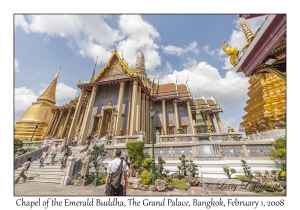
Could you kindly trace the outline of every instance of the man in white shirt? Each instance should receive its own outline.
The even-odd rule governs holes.
[[[107,175],[105,183],[106,185],[104,190],[104,194],[111,195],[111,189],[108,189],[109,186],[110,188],[110,181],[111,175],[117,171],[121,163],[121,150],[119,149],[117,149],[115,154],[116,158],[109,163],[107,169]],[[119,188],[118,188],[115,190],[113,195],[116,196],[123,196],[123,188],[127,188],[128,179],[127,172],[127,166],[126,161],[123,161],[122,168],[122,177],[121,182]]]
[[[79,136],[78,138],[78,135],[76,135],[73,142],[72,146],[75,147],[76,147],[78,140]]]

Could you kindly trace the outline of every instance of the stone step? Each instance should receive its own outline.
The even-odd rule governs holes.
[[[58,174],[65,173],[65,168],[61,169],[57,169],[43,170],[30,170],[25,173],[25,175],[28,174]],[[15,171],[14,174],[18,174],[21,172],[19,171]]]
[[[47,183],[51,183],[60,184],[61,182],[61,178],[58,180],[44,179],[40,179],[26,180],[26,182],[34,182]]]

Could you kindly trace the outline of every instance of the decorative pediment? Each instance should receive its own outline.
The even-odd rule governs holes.
[[[128,63],[123,59],[125,58],[120,58],[120,57],[117,51],[114,51],[110,58],[106,64],[104,68],[100,69],[100,71],[98,75],[93,79],[94,82],[98,81],[102,81],[113,80],[123,78],[127,78],[131,76],[135,76],[136,74],[135,69],[131,69],[128,67]]]

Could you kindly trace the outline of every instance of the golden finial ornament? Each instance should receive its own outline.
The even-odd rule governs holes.
[[[116,51],[116,42],[114,42],[114,51]]]
[[[177,86],[178,78],[178,74],[176,77],[176,84]]]
[[[223,51],[227,53],[230,57],[230,63],[235,67],[237,64],[238,60],[238,56],[239,52],[237,48],[229,47],[226,45],[225,40],[222,45],[222,47]]]

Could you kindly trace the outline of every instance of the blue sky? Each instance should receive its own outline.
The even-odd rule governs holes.
[[[113,51],[113,44],[116,42],[118,52],[123,54],[130,66],[135,65],[136,54],[141,47],[145,55],[146,67],[149,77],[160,77],[160,83],[167,83],[174,82],[178,74],[178,83],[185,83],[188,76],[188,84],[194,97],[198,97],[198,88],[201,96],[211,97],[215,93],[215,98],[223,108],[224,112],[220,115],[224,128],[227,123],[237,130],[244,114],[244,108],[248,98],[247,94],[249,85],[248,80],[243,74],[234,72],[228,57],[221,49],[222,42],[226,41],[228,45],[242,49],[247,42],[235,14],[213,15],[190,15],[56,15],[15,15],[14,49],[15,69],[14,73],[15,107],[15,122],[19,120],[27,108],[43,91],[51,81],[61,65],[61,72],[59,76],[56,97],[58,106],[68,102],[79,94],[79,90],[76,85],[78,80],[85,81],[90,79],[97,55],[99,57],[96,67],[96,74],[103,67]],[[263,23],[266,16],[244,20],[254,34]]]

